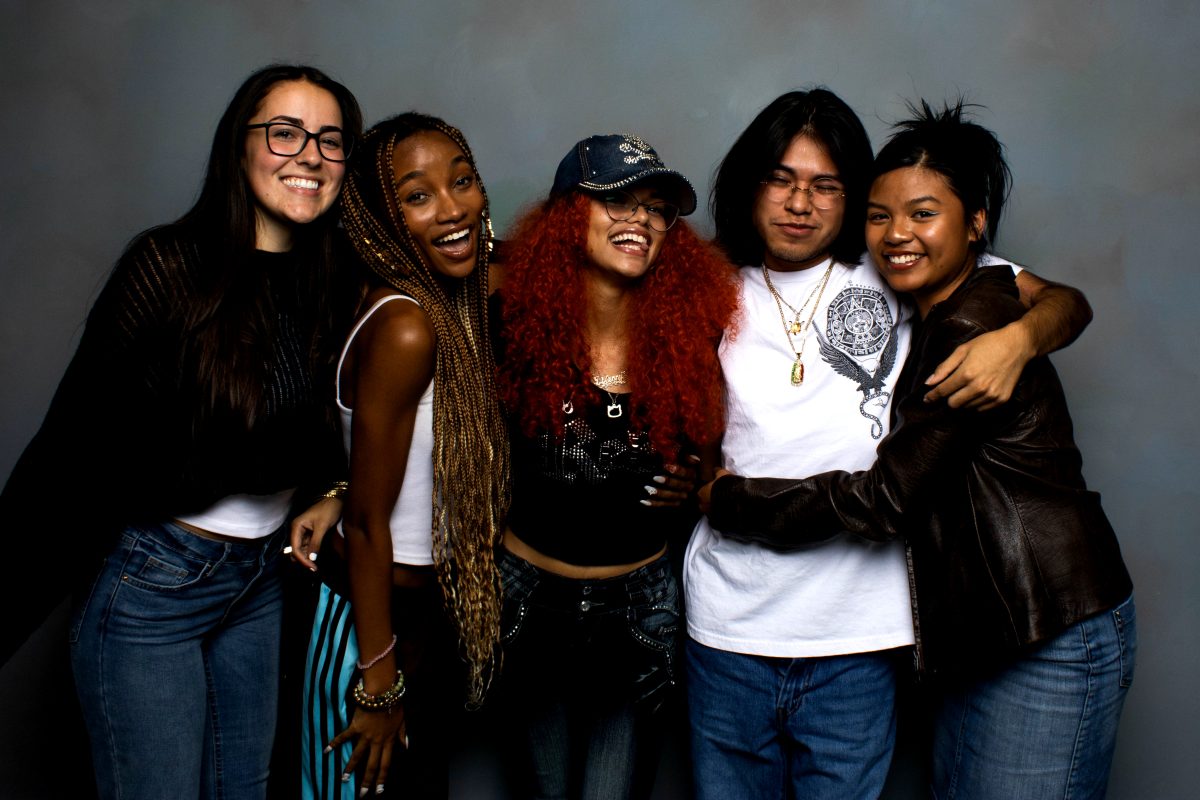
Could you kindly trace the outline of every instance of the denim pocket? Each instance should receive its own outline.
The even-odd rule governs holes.
[[[164,592],[178,591],[202,580],[210,573],[211,562],[188,551],[176,542],[169,529],[162,526],[138,530],[136,540],[125,563],[121,582],[147,591]]]
[[[1132,684],[1137,648],[1136,612],[1132,594],[1129,598],[1111,612],[1116,632],[1121,662],[1121,671],[1120,684],[1122,688],[1129,688]]]

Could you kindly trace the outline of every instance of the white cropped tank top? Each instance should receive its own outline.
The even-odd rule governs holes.
[[[390,526],[394,562],[412,565],[431,565],[433,561],[432,553],[433,435],[433,406],[434,384],[432,379],[419,401],[413,434],[400,493],[392,512]],[[351,448],[353,410],[343,404],[340,394],[340,375],[345,356],[362,325],[385,303],[395,300],[417,303],[415,299],[402,295],[390,295],[377,301],[363,315],[349,334],[337,367],[335,392],[342,425],[344,447],[349,456]]]

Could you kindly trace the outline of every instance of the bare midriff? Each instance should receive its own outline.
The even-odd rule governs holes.
[[[535,549],[523,541],[510,529],[506,529],[503,540],[504,547],[511,553],[548,572],[572,579],[593,580],[600,580],[624,575],[653,562],[665,554],[666,546],[656,553],[644,559],[627,564],[613,565],[582,565],[572,564],[546,555]]]

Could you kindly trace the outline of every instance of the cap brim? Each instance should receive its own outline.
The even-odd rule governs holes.
[[[647,181],[660,180],[673,185],[677,192],[676,203],[680,208],[680,216],[691,215],[697,209],[697,195],[689,180],[677,171],[662,167],[647,169],[612,183],[602,183],[583,181],[578,184],[579,189],[593,192],[627,188]]]

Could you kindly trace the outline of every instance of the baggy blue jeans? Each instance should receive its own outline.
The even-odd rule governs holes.
[[[698,800],[772,800],[779,798],[846,800],[875,800],[882,791],[891,761],[895,738],[895,651],[803,658],[781,658],[734,653],[708,647],[689,638],[686,642],[688,701],[695,789]]]
[[[943,694],[943,704],[935,722],[933,782],[934,796],[940,800],[1098,800],[1105,795],[1121,710],[1133,676],[1137,641],[1135,608],[1132,596],[1121,605],[1076,624],[996,674]]]
[[[282,547],[285,528],[265,538],[235,544],[206,539],[168,522],[130,527],[123,532],[88,591],[76,599],[70,631],[73,672],[91,742],[100,798],[143,800],[199,798],[229,800],[264,798],[278,703]]]
[[[574,580],[546,572],[501,548],[496,555],[504,586],[502,690],[506,720],[518,730],[530,797],[544,799],[618,800],[649,794],[659,753],[658,710],[676,679],[679,615],[678,589],[665,556],[623,576],[601,580]]]

